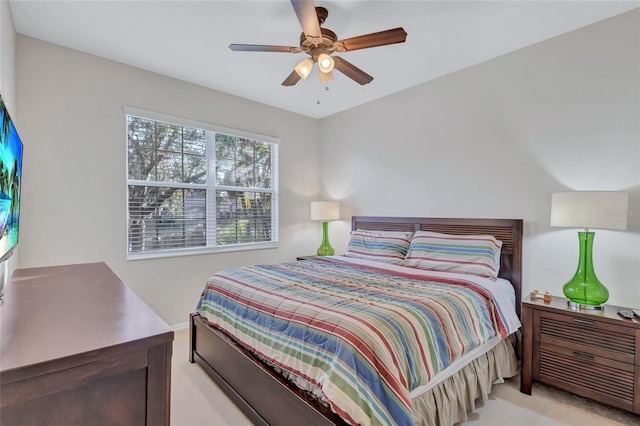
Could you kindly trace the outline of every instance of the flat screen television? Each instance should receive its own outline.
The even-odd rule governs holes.
[[[0,95],[0,118],[2,122],[0,128],[0,263],[10,257],[18,243],[19,235],[20,200],[22,173],[22,167],[23,145],[17,133],[3,100]]]

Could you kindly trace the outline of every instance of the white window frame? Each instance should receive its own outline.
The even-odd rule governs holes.
[[[273,248],[277,248],[279,244],[279,146],[280,140],[275,137],[245,131],[141,109],[125,105],[124,110],[125,132],[125,153],[126,161],[125,166],[126,184],[125,188],[126,206],[126,218],[125,234],[127,260],[152,259],[181,256]],[[129,252],[129,185],[162,186],[167,186],[168,183],[133,179],[129,178],[129,163],[127,129],[127,119],[129,115],[162,122],[183,126],[207,130],[207,184],[173,183],[168,186],[192,189],[205,189],[207,193],[207,226],[206,247],[175,248],[137,253]],[[272,184],[270,189],[247,187],[250,192],[263,192],[272,194],[271,223],[271,241],[217,245],[215,236],[216,224],[216,191],[223,190],[237,190],[238,187],[230,187],[216,184],[215,173],[216,157],[215,142],[211,132],[251,139],[272,144],[272,158],[271,162],[272,172],[271,180]]]

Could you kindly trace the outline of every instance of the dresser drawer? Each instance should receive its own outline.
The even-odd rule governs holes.
[[[547,312],[540,312],[539,334],[540,343],[544,345],[554,345],[567,348],[582,354],[588,354],[629,364],[634,364],[636,360],[636,346],[635,330],[631,328],[608,323],[594,319],[585,318],[577,316]]]
[[[539,381],[550,385],[621,408],[632,411],[634,407],[634,396],[635,377],[640,367],[578,350],[541,342],[539,354],[539,362],[536,375]]]

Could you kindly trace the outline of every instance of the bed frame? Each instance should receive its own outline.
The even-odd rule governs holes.
[[[206,321],[194,313],[190,317],[189,362],[198,364],[211,376],[214,381],[255,425],[347,425],[340,417],[308,396],[241,347],[221,331],[207,325]],[[515,288],[517,312],[520,316],[522,247],[522,233],[523,221],[519,219],[477,219],[381,217],[353,216],[352,229],[407,231],[421,230],[453,234],[490,234],[502,241],[500,277],[509,280]]]

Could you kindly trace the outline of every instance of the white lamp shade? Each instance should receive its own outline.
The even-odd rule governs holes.
[[[311,220],[319,220],[323,221],[336,220],[340,218],[339,202],[334,202],[321,201],[317,202],[311,202]]]
[[[302,60],[297,66],[296,64],[295,70],[299,76],[303,79],[306,79],[311,72],[313,65],[313,61],[309,58]]]
[[[579,191],[575,192],[552,193],[550,225],[556,227],[592,228],[599,229],[625,230],[627,225],[628,194],[623,192],[603,191]]]
[[[328,83],[329,81],[333,80],[333,76],[332,76],[331,72],[326,72],[320,71],[319,74],[321,83],[324,84]]]
[[[324,53],[323,53],[318,56],[318,60],[317,60],[320,71],[325,72],[323,73],[328,73],[332,71],[334,67],[334,59],[330,56]]]

